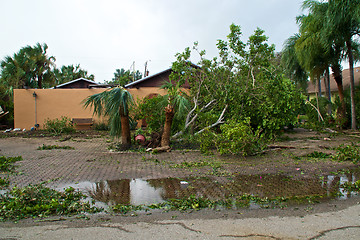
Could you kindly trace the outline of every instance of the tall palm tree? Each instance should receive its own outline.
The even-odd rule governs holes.
[[[328,29],[329,25],[329,17],[328,13],[330,7],[328,2],[312,0],[305,0],[303,3],[303,9],[308,10],[309,14],[296,18],[300,27],[299,31],[301,36],[296,43],[296,50],[302,66],[310,72],[312,76],[318,78],[322,73],[328,69],[328,65],[332,69],[334,78],[337,84],[338,92],[341,104],[337,113],[338,119],[340,123],[344,123],[345,119],[345,113],[346,109],[345,104],[341,69],[342,53],[345,49],[343,43],[337,39],[331,39]]]
[[[329,55],[327,50],[323,46],[321,42],[321,30],[323,27],[325,21],[324,17],[327,8],[325,4],[322,4],[315,1],[304,1],[303,8],[310,8],[310,13],[305,16],[305,15],[297,17],[297,21],[300,26],[299,33],[300,31],[300,36],[296,43],[296,49],[299,60],[304,68],[309,72],[311,77],[320,81],[320,76],[328,69],[329,63]]]
[[[295,34],[286,40],[283,48],[282,53],[281,61],[289,78],[305,91],[307,90],[307,84],[308,74],[307,72],[301,64],[296,53],[296,43],[300,37],[300,34]]]
[[[353,66],[354,62],[353,49],[354,44],[353,37],[356,36],[360,36],[360,0],[329,0],[328,2],[329,6],[327,16],[328,21],[326,30],[327,36],[331,41],[327,44],[333,44],[334,42],[338,42],[343,43],[346,47],[345,51],[347,58],[349,62],[351,95],[351,125],[352,129],[356,129],[355,97],[354,78],[354,71]]]
[[[88,106],[93,107],[93,112],[95,115],[108,117],[109,119],[110,135],[117,137],[121,136],[121,140],[123,147],[128,148],[131,144],[130,130],[129,117],[129,108],[133,101],[132,95],[126,90],[122,87],[119,86],[97,94],[92,95],[85,99],[83,103],[86,109]]]
[[[41,89],[43,88],[43,82],[44,80],[49,83],[55,81],[55,78],[52,71],[52,67],[54,66],[55,58],[56,57],[50,56],[50,58],[47,54],[48,45],[44,43],[42,46],[39,42],[34,47],[28,46],[24,48],[25,54],[29,56],[28,57],[32,66],[34,76],[33,77],[35,81],[37,81],[38,88]]]
[[[54,77],[52,71],[52,67],[54,66],[55,58],[51,56],[47,56],[47,52],[48,46],[45,44],[42,45],[38,43],[34,47],[28,46],[20,49],[13,57],[7,56],[4,61],[1,62],[1,67],[2,73],[1,80],[10,88],[18,88],[29,87],[33,88],[37,87],[39,88],[43,88],[43,82],[50,82],[54,80]]]

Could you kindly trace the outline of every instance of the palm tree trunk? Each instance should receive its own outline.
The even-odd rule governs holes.
[[[351,129],[356,130],[357,126],[356,125],[356,119],[355,100],[355,90],[354,77],[353,60],[353,56],[351,43],[351,39],[347,41],[346,40],[346,44],[348,53],[349,62],[350,80],[350,87],[351,105]]]
[[[174,107],[170,105],[169,104],[166,108],[165,106],[165,122],[164,129],[161,140],[161,147],[168,147],[170,143],[171,129],[172,122],[175,112]]]
[[[43,77],[41,73],[38,77],[38,88],[41,89],[42,89],[42,81]]]
[[[121,119],[121,137],[122,145],[126,148],[130,147],[131,143],[130,128],[129,120],[129,116],[124,114],[122,110],[119,111],[121,111],[120,115]]]
[[[338,122],[341,123],[341,129],[346,122],[346,107],[344,98],[344,94],[342,78],[342,74],[341,69],[339,64],[336,64],[331,67],[332,69],[334,78],[337,85],[339,98],[340,100],[341,106],[338,108],[337,113]]]
[[[325,75],[324,80],[326,91],[326,95],[328,99],[329,102],[328,107],[328,114],[331,115],[331,95],[330,82],[330,78],[329,67],[327,67],[325,71]]]

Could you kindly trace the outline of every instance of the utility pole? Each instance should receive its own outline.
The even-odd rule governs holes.
[[[135,81],[135,61],[133,61],[132,65],[130,67],[130,72],[131,70],[132,68],[133,80],[131,81]]]
[[[147,60],[145,63],[144,77],[146,77],[150,74],[149,73],[147,66],[148,62],[152,60]]]

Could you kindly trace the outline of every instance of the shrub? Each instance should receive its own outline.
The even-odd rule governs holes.
[[[94,129],[98,131],[107,131],[109,130],[109,126],[108,123],[104,122],[98,122],[100,123],[95,123],[94,125]]]
[[[160,96],[155,96],[155,97],[148,99],[150,98],[145,98],[139,101],[137,106],[135,118],[136,120],[140,120],[145,119],[148,128],[151,129],[156,132],[160,131],[162,127],[165,120],[165,116],[163,112],[162,105],[161,106],[162,97]]]
[[[319,97],[317,102],[316,98],[312,99],[309,102],[305,107],[306,119],[307,117],[306,125],[308,128],[317,129],[322,129],[326,127],[332,127],[335,125],[335,121],[333,117],[334,116],[329,115],[328,112],[328,108],[331,107],[332,111],[332,112],[336,112],[336,105],[334,104],[329,103],[328,99],[324,97]],[[322,117],[323,117],[324,121],[320,119],[319,121],[319,116],[317,111],[313,106],[318,107]]]
[[[222,133],[218,135],[216,141],[216,147],[220,154],[241,154],[244,156],[254,154],[259,151],[263,148],[263,144],[260,135],[260,130],[255,131],[254,133],[250,125],[250,120],[248,119],[243,121],[237,122],[232,121],[232,122],[225,124],[220,127]]]
[[[212,149],[215,149],[215,138],[218,136],[209,129],[207,129],[198,135],[198,140],[200,143],[200,149],[201,153],[206,154],[210,154]]]
[[[71,121],[68,117],[63,116],[59,119],[56,119],[58,118],[51,120],[52,119],[47,119],[44,124],[44,129],[56,135],[58,135],[62,133],[71,133],[75,132],[75,129]]]

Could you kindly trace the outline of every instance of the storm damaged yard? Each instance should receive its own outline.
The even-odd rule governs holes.
[[[205,155],[196,150],[178,149],[158,154],[142,152],[118,152],[110,149],[114,142],[105,135],[94,131],[55,137],[38,133],[34,135],[23,133],[7,135],[2,134],[0,141],[0,156],[15,157],[21,156],[22,160],[14,162],[15,167],[13,171],[3,171],[1,176],[9,182],[9,186],[4,188],[3,193],[16,186],[20,189],[31,185],[43,189],[48,188],[73,194],[71,200],[83,202],[90,200],[91,204],[79,208],[79,212],[103,212],[135,215],[155,211],[191,211],[205,208],[220,211],[239,211],[239,209],[287,209],[305,205],[311,207],[318,204],[357,198],[358,185],[360,177],[358,147],[360,134],[354,132],[346,133],[321,133],[300,129],[283,134],[283,135],[256,156],[240,156],[212,154]],[[67,215],[68,211],[50,213],[49,215]],[[50,196],[55,199],[69,196],[55,195]],[[79,191],[85,196],[74,196]],[[354,159],[344,159],[350,154]]]

